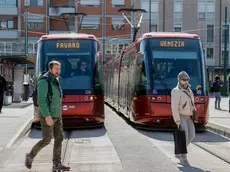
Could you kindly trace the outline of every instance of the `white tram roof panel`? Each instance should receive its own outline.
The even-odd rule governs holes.
[[[142,38],[142,39],[151,37],[170,38],[185,38],[200,39],[200,37],[196,34],[192,34],[180,32],[151,32],[143,34],[141,38]]]
[[[79,33],[75,33],[65,34],[61,33],[59,34],[52,34],[44,35],[37,41],[40,42],[41,40],[45,40],[60,39],[94,39],[98,41],[99,42],[100,42],[94,35],[90,34]]]

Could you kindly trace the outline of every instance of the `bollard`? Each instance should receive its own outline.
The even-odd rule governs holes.
[[[28,101],[29,97],[29,84],[26,82],[24,82],[23,85],[24,89],[23,96],[23,101]]]

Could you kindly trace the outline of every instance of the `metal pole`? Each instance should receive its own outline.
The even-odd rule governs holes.
[[[25,29],[25,54],[27,58],[28,55],[28,6],[25,6],[25,27],[24,25]],[[25,68],[25,74],[29,73],[28,72],[28,68],[27,70],[28,67],[26,63]]]
[[[149,32],[151,32],[151,0],[149,0]]]
[[[103,38],[103,54],[102,61],[104,61],[105,55],[105,46],[106,32],[106,0],[103,0],[102,9],[102,14],[103,18],[102,22],[102,26],[103,34],[102,32]]]
[[[163,32],[165,32],[165,0],[163,0]]]
[[[222,23],[222,0],[220,0],[220,10],[219,17],[220,15],[219,20],[219,28],[220,26],[219,31],[220,33],[219,46],[220,44],[219,49],[219,58],[220,56],[219,61],[219,66],[221,66],[222,51],[222,45],[221,47],[222,43],[222,36],[223,32],[222,28],[223,30]],[[215,71],[214,69],[213,75],[214,75]],[[213,80],[213,77],[212,78]]]
[[[224,29],[225,27],[224,32],[225,30],[224,36],[225,40],[224,41],[224,87],[226,90],[227,86],[227,34],[228,30],[227,23],[227,7],[225,7],[225,24]]]

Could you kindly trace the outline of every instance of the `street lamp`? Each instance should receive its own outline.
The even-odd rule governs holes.
[[[25,32],[24,31],[25,38],[25,54],[27,58],[28,54],[28,7],[30,4],[30,0],[24,0],[24,4],[25,8],[24,13],[24,26],[25,30],[24,28]],[[25,65],[25,74],[29,73],[28,72],[28,67],[26,63]]]

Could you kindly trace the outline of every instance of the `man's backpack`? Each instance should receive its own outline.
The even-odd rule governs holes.
[[[51,101],[50,101],[52,98],[53,94],[51,85],[50,80],[51,79],[47,76],[45,76],[43,75],[47,72],[42,72],[42,75],[45,77],[41,79],[46,79],[48,83],[48,90],[47,97],[48,103],[50,106]],[[37,94],[38,94],[37,87],[37,83],[36,86],[34,90],[32,95],[33,101],[34,106],[38,107]]]

